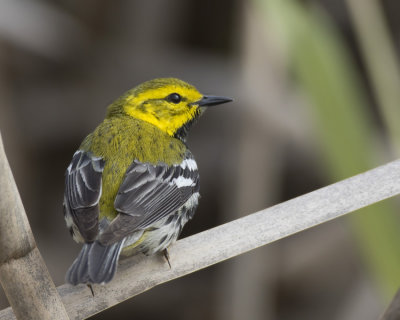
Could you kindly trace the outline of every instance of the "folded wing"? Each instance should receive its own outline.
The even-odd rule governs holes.
[[[119,214],[102,233],[99,240],[104,245],[110,244],[120,240],[136,231],[146,229],[156,222],[165,217],[176,212],[179,208],[183,206],[193,194],[199,191],[199,176],[196,164],[191,154],[189,152],[181,164],[169,166],[163,162],[156,165],[145,163],[135,160],[126,172],[125,178],[117,194],[114,205]]]
[[[102,190],[102,174],[104,167],[104,159],[94,156],[88,152],[78,150],[74,155],[70,165],[67,169],[65,181],[64,206],[65,217],[70,228],[76,239],[82,239],[86,242],[91,242],[95,240],[98,233],[99,201]]]

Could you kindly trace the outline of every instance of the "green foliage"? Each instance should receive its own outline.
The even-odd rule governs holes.
[[[255,5],[260,8],[270,31],[278,34],[278,38],[287,49],[289,70],[294,74],[296,82],[308,100],[311,113],[314,118],[315,131],[326,166],[327,173],[333,181],[346,178],[376,166],[378,158],[377,135],[365,98],[365,92],[361,89],[359,77],[349,56],[344,43],[327,16],[320,10],[308,10],[297,1],[285,0],[255,0]],[[365,258],[379,283],[386,299],[392,297],[400,284],[400,232],[395,203],[391,200],[360,210],[360,214],[352,215],[353,225]]]

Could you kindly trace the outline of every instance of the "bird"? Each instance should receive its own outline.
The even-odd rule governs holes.
[[[180,234],[184,225],[193,217],[199,201],[199,174],[197,164],[186,143],[187,136],[190,129],[207,108],[232,101],[233,99],[221,96],[203,95],[194,86],[175,78],[158,78],[144,82],[128,91],[108,106],[105,118],[83,141],[73,157],[65,173],[65,188],[63,205],[66,224],[74,240],[83,244],[81,251],[66,273],[66,282],[74,285],[81,284],[106,284],[112,280],[116,272],[120,255],[131,255],[142,253],[149,256],[162,252],[170,266],[168,247],[176,241]]]

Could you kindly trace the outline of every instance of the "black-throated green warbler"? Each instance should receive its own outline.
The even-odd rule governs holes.
[[[189,129],[207,107],[232,101],[230,98],[201,95],[196,88],[180,80],[172,78],[162,78],[146,82],[127,92],[108,107],[106,118],[93,132],[87,136],[74,156],[66,172],[64,203],[64,214],[68,228],[76,241],[84,243],[82,250],[67,272],[66,279],[70,284],[87,283],[108,283],[115,274],[120,253],[133,254],[139,252],[149,255],[163,251],[168,260],[167,247],[176,240],[186,222],[193,217],[199,198],[199,176],[196,163],[192,154],[184,143]]]

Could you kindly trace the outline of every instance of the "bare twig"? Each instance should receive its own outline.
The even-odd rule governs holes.
[[[172,246],[169,251],[172,269],[166,264],[161,256],[146,257],[138,256],[128,258],[121,262],[118,272],[114,280],[105,286],[97,285],[93,286],[95,296],[93,297],[89,289],[83,285],[76,286],[62,285],[58,289],[71,319],[80,319],[88,317],[103,310],[141,293],[157,285],[193,272],[269,243],[333,219],[350,212],[396,195],[400,193],[400,159],[369,171],[272,207],[181,240]],[[8,308],[0,312],[0,320],[13,319],[12,310]]]
[[[380,319],[383,320],[399,320],[400,318],[400,289],[399,289],[388,307]]]
[[[68,316],[49,274],[47,269],[36,245],[15,183],[3,148],[1,136],[0,134],[0,212],[1,216],[0,223],[0,282],[13,309],[18,319],[68,319]]]

